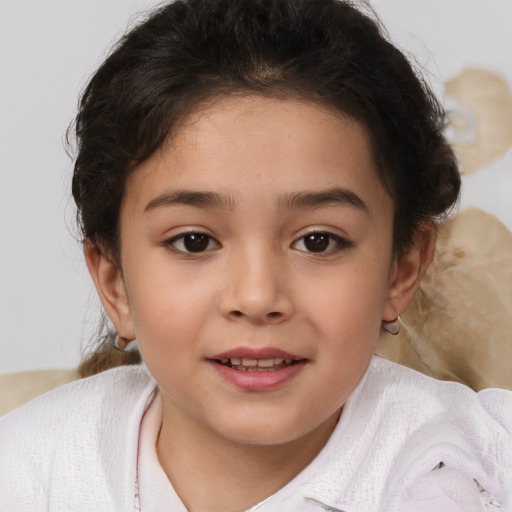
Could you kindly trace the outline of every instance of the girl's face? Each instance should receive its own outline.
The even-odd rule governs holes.
[[[121,336],[136,337],[144,361],[158,383],[163,397],[164,416],[175,418],[184,429],[191,425],[228,440],[262,444],[277,444],[299,439],[325,424],[334,424],[343,404],[363,376],[374,351],[382,319],[392,320],[400,306],[397,289],[400,271],[392,252],[393,202],[379,180],[365,129],[357,122],[307,102],[250,96],[226,98],[212,102],[187,120],[170,143],[129,177],[121,210],[121,273],[111,275],[112,290],[108,310]]]

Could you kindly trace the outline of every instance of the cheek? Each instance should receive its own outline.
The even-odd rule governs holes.
[[[322,330],[322,338],[328,340],[337,345],[363,342],[374,343],[378,337],[380,328],[381,316],[387,295],[388,286],[386,273],[381,268],[375,269],[367,265],[363,265],[341,270],[336,278],[330,277],[316,286],[308,288],[308,293],[303,295],[302,306],[309,313],[305,316],[311,318],[317,327]]]
[[[215,308],[217,293],[214,283],[190,273],[187,269],[173,269],[164,261],[156,260],[145,266],[150,271],[127,273],[127,287],[132,317],[139,346],[144,360],[148,358],[156,360],[160,356],[171,355],[175,356],[192,353],[200,339],[204,339],[208,333],[203,332],[209,324],[208,320]]]

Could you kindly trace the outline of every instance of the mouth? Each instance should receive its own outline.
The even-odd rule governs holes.
[[[208,361],[222,378],[239,388],[248,391],[268,391],[277,389],[301,373],[309,359],[274,348],[254,349],[241,347],[212,357]]]

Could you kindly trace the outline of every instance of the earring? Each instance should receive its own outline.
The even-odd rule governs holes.
[[[126,338],[119,335],[117,335],[114,340],[113,346],[118,350],[123,352],[127,351],[131,341]]]
[[[398,334],[400,330],[400,326],[398,322],[399,318],[400,319],[399,315],[397,318],[390,322],[388,322],[382,321],[382,326],[383,330],[392,335],[396,335]]]

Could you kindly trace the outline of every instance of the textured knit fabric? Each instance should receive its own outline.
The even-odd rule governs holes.
[[[375,356],[365,376],[347,402],[335,431],[315,461],[313,471],[307,468],[307,478],[290,483],[255,510],[263,512],[320,512],[324,510],[351,512],[457,512],[512,511],[512,392],[501,390],[486,390],[477,394],[460,384],[438,381]],[[139,433],[143,415],[154,395],[155,383],[144,367],[122,367],[66,386],[41,397],[0,419],[0,512],[130,512],[135,510],[135,487]]]

